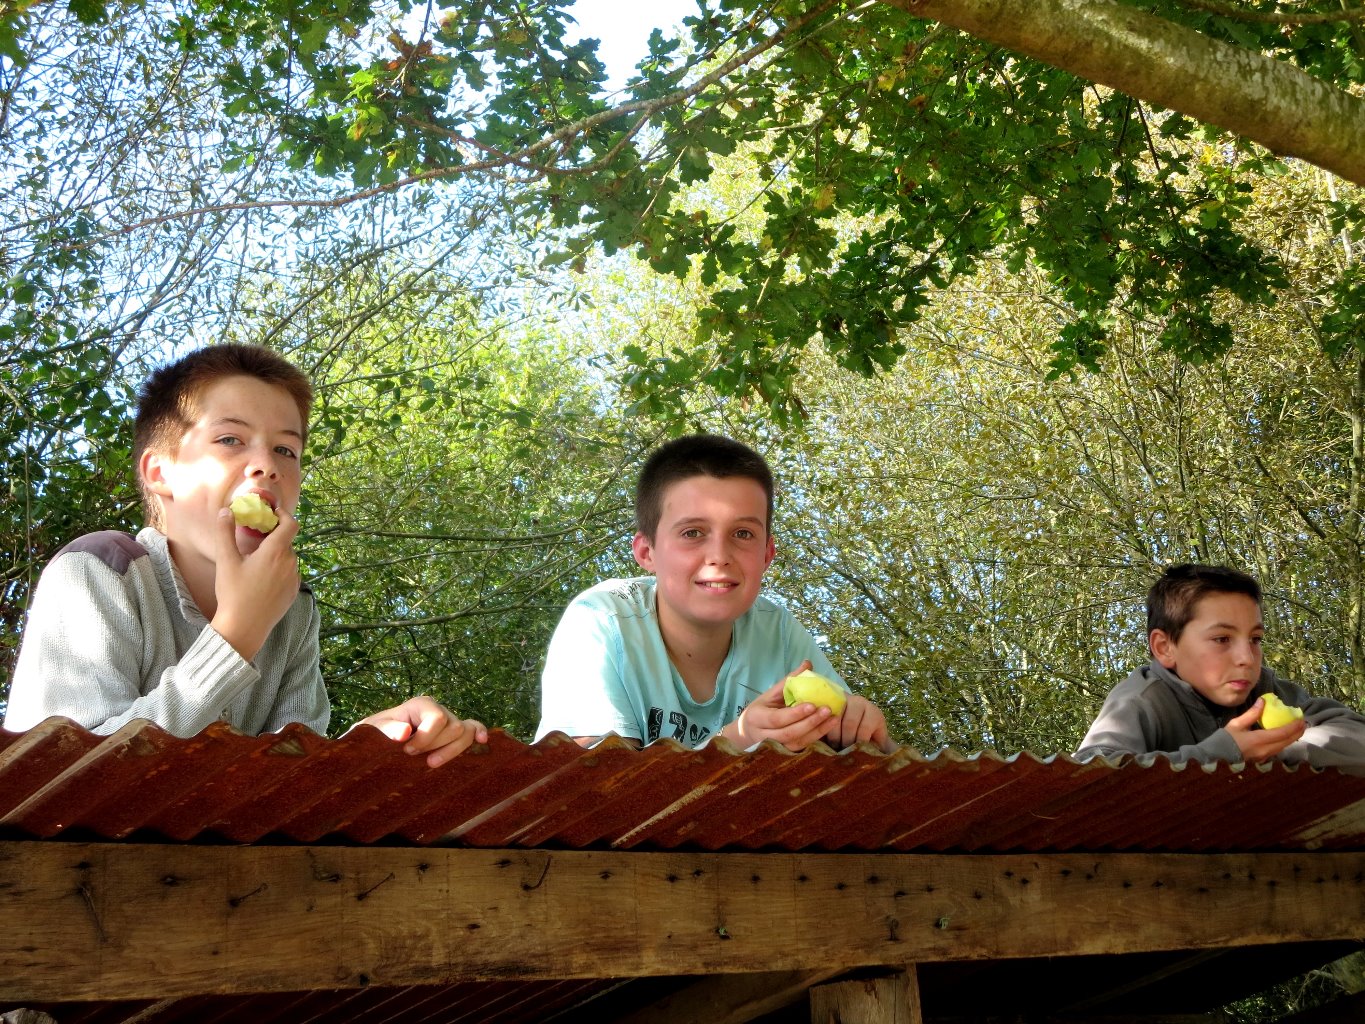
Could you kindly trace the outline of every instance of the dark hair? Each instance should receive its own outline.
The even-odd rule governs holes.
[[[234,376],[247,376],[284,389],[298,406],[305,437],[313,396],[311,384],[303,372],[274,351],[257,345],[225,343],[202,348],[156,370],[149,376],[139,392],[135,423],[133,458],[136,468],[146,450],[174,455],[178,451],[180,440],[196,419],[198,402],[204,391],[219,380]],[[147,488],[139,471],[138,479],[148,525],[163,528],[160,504]]]
[[[645,461],[637,481],[635,507],[637,532],[653,540],[662,514],[664,490],[671,484],[698,476],[721,478],[739,477],[755,480],[763,489],[767,499],[767,527],[771,529],[774,487],[771,469],[760,454],[740,442],[716,434],[694,434],[674,439],[657,448]]]
[[[1162,630],[1172,642],[1178,641],[1184,629],[1194,616],[1196,604],[1203,598],[1211,594],[1231,593],[1248,595],[1260,606],[1263,595],[1258,582],[1248,574],[1228,567],[1187,563],[1168,567],[1149,590],[1147,602],[1148,635],[1154,630]]]

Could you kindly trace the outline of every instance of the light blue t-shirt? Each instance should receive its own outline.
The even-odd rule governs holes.
[[[541,690],[542,715],[535,739],[557,730],[571,736],[600,736],[612,732],[647,743],[666,737],[690,747],[701,746],[737,717],[747,704],[809,659],[815,671],[845,686],[811,636],[784,607],[762,596],[734,623],[731,647],[718,675],[715,695],[708,702],[697,704],[668,657],[656,614],[655,577],[607,580],[578,595],[562,616],[548,648]]]

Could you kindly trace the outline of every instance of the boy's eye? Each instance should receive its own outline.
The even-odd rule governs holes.
[[[689,528],[682,532],[681,536],[686,539],[698,539],[703,535],[701,530],[696,528]]]
[[[736,538],[746,540],[751,539],[755,536],[752,530],[746,529],[740,529],[735,532]]]
[[[293,449],[287,446],[282,445],[276,446],[275,450],[277,453],[293,459],[298,459],[298,454]]]
[[[240,439],[231,435],[226,435],[217,439],[216,443],[228,446],[235,446],[241,443]]]

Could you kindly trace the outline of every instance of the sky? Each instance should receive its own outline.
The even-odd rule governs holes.
[[[647,54],[647,42],[650,32],[656,27],[666,30],[679,26],[683,17],[697,13],[697,0],[575,0],[568,13],[579,23],[580,35],[576,38],[593,37],[600,39],[598,54],[610,73],[608,87],[613,90],[621,87],[639,61]]]

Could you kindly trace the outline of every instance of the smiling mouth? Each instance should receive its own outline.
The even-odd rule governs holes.
[[[724,581],[698,581],[698,585],[704,589],[717,590],[727,590],[732,589],[738,586],[736,583]]]

